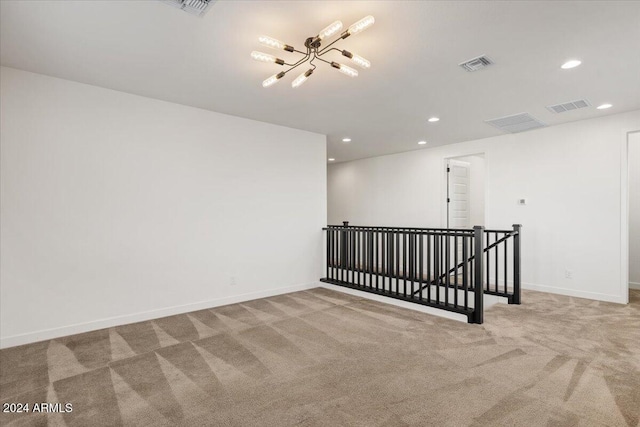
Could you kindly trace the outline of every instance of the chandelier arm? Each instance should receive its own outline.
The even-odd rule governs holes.
[[[342,38],[338,38],[329,44],[319,51],[318,50],[318,55],[322,55],[328,51],[327,49],[334,44],[341,40],[342,40]]]
[[[332,48],[327,50],[323,50],[321,54],[321,55],[335,50],[335,51],[342,52],[342,50],[334,47],[335,48]],[[329,47],[328,45],[327,47]]]
[[[305,56],[301,59],[293,64],[284,63],[286,64],[284,65],[291,66],[293,67],[289,70],[287,72],[303,63],[307,61],[311,54],[311,51],[309,47],[307,47],[307,51],[306,52],[302,52]]]
[[[332,64],[332,63],[323,59],[318,56],[314,56],[314,59],[317,59],[330,65]]]
[[[306,55],[304,59],[297,62],[298,63],[292,65],[288,70],[284,71],[284,75],[285,74],[303,64],[310,56],[311,55]],[[288,64],[286,65],[291,65],[289,64]]]
[[[307,52],[304,57],[295,63],[293,64],[288,63],[284,63],[284,65],[291,66],[295,66],[299,65],[304,62],[309,58],[309,54]]]
[[[314,57],[309,61],[309,64],[311,67],[312,65],[314,72],[317,67],[316,66],[313,62],[317,57],[316,57],[314,53]]]

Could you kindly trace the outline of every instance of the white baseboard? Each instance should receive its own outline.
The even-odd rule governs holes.
[[[548,286],[522,282],[522,289],[532,290],[537,291],[562,295],[582,298],[601,301],[618,303],[623,304],[627,303],[625,296],[614,295],[571,289]],[[526,304],[526,300],[523,298],[523,304]]]
[[[631,289],[640,290],[640,283],[636,282],[629,282],[629,288]]]
[[[424,313],[467,323],[467,316],[465,315],[431,307],[396,299],[358,290],[322,282],[319,286],[329,289],[368,299]],[[485,311],[489,307],[497,303],[504,303],[507,299],[496,296],[490,295],[484,295],[484,307]]]
[[[0,338],[0,348],[12,347],[65,336],[107,328],[179,314],[205,309],[232,304],[293,292],[311,289],[320,286],[320,282],[313,282],[309,283],[225,297],[212,300],[170,307],[126,315],[119,316],[55,328]]]

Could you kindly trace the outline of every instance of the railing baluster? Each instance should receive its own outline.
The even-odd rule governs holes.
[[[454,298],[454,304],[457,308],[458,304],[458,249],[458,237],[456,234],[454,237],[454,264],[455,268],[454,273],[454,287],[455,291]]]
[[[345,271],[345,281],[349,283],[353,282],[352,281],[350,277],[351,276],[350,271],[350,231],[348,230],[346,231],[345,232],[345,267],[344,265]]]
[[[327,230],[326,239],[326,258],[325,275],[326,277],[330,277],[329,269],[330,263],[330,230]]]
[[[395,264],[394,259],[395,253],[394,248],[394,244],[396,236],[393,232],[390,232],[388,243],[389,243],[389,261],[388,266],[389,272],[389,291],[392,292],[393,288],[394,266]]]
[[[482,259],[483,247],[484,227],[480,226],[474,226],[474,252],[475,256],[474,261],[475,261],[474,272],[474,310],[473,323],[477,323],[479,324],[483,323],[483,297],[484,295],[482,282],[483,278],[483,264]]]
[[[373,244],[373,231],[366,231],[367,237],[367,272],[369,276],[368,284],[369,282],[369,287],[373,288],[374,286],[372,273],[373,263],[373,250],[372,252]]]
[[[366,233],[366,265],[365,276],[368,275],[368,279],[369,287],[374,288],[372,272],[373,264],[373,230],[368,230],[364,233]]]
[[[350,268],[352,272],[352,283],[357,284],[357,261],[355,253],[356,245],[356,230],[352,229],[350,233],[351,234],[350,238],[350,242],[351,246],[350,251],[351,259]]]
[[[366,233],[362,228],[359,233],[360,237],[359,236],[360,242],[359,248],[360,252],[360,270],[359,268],[362,285],[366,287],[366,258],[367,254],[366,249]]]
[[[436,292],[436,300],[439,305],[440,303],[440,262],[441,264],[440,243],[441,237],[438,235],[434,235],[434,268]]]
[[[465,260],[462,267],[463,275],[464,300],[464,308],[468,310],[468,294],[469,290],[468,285],[468,266],[469,262],[467,256],[467,237],[463,235],[462,241],[463,239],[462,254],[463,260]]]
[[[362,284],[366,287],[367,280],[366,271],[366,267],[368,259],[367,260],[368,255],[367,248],[367,231],[363,229],[360,231],[361,249],[360,253],[361,261],[361,267],[360,269],[362,277]]]
[[[395,235],[395,248],[394,246],[395,254],[395,290],[396,296],[399,292],[399,281],[400,259],[400,232],[398,229]]]
[[[358,271],[357,245],[357,240],[358,232],[355,228],[352,231],[352,239],[351,237],[352,245],[352,261],[353,281],[356,285],[359,284]]]
[[[413,271],[415,263],[414,254],[413,242],[414,238],[414,234],[409,234],[409,268],[408,266],[409,272],[410,288],[411,290],[409,295],[413,296],[414,286],[414,278]],[[406,289],[405,291],[405,297],[406,295]]]
[[[386,275],[388,279],[388,284],[385,279],[385,290],[391,290],[392,271],[391,268],[392,263],[391,260],[392,255],[393,255],[391,246],[393,239],[391,232],[392,231],[388,231],[386,238],[386,271],[387,271]]]
[[[359,237],[360,233],[359,229],[354,231],[355,237],[354,235],[355,243],[355,264],[354,266],[356,274],[356,279],[355,281],[356,285],[360,285],[360,273],[361,265],[359,257],[360,253],[359,247],[360,245],[360,239]]]
[[[490,260],[490,251],[486,251],[486,290],[490,292],[490,265],[491,267]],[[486,239],[487,246],[489,246],[490,236],[487,232]]]
[[[445,243],[445,269],[443,272],[446,274],[445,279],[445,305],[449,304],[450,277],[449,269],[450,267],[450,237],[447,235],[443,236]]]
[[[335,245],[334,243],[335,253],[336,279],[341,281],[341,270],[340,266],[342,254],[341,256],[341,237],[342,231],[340,230],[334,229],[334,233]]]
[[[379,253],[379,231],[375,229],[374,234],[374,241],[373,241],[375,252],[375,257],[373,267],[375,270],[375,275],[376,289],[379,290],[379,261],[378,257]]]
[[[341,239],[342,231],[337,231],[336,229],[335,235],[336,233],[335,239],[336,237],[336,278],[341,281],[342,281],[342,270],[341,266],[342,256],[341,250],[342,248],[342,244]]]
[[[332,279],[333,279],[333,231],[331,228],[327,228],[327,234],[329,245],[329,255],[328,264],[329,270],[328,277]]]
[[[349,268],[348,270],[349,264],[349,234],[348,230],[343,232],[343,237],[344,241],[343,246],[344,253],[343,254],[344,263],[342,267],[344,271],[344,280],[345,282],[349,282]]]
[[[385,251],[385,268],[384,270],[385,274],[382,279],[383,279],[383,286],[384,290],[388,290],[387,287],[387,277],[388,279],[388,285],[390,291],[391,283],[391,275],[392,273],[390,267],[391,261],[390,263],[390,258],[392,254],[390,248],[391,236],[391,232],[388,230],[385,236],[386,244],[384,249]]]
[[[495,247],[495,291],[497,294],[498,290],[499,269],[499,255],[498,250],[500,245],[498,243]],[[494,233],[494,242],[498,242],[498,232]]]
[[[504,293],[507,294],[508,292],[507,281],[508,283],[508,246],[509,240],[504,241],[504,284],[503,289],[504,287]]]
[[[337,279],[337,273],[338,275],[337,266],[337,239],[336,234],[337,234],[335,229],[331,230],[332,237],[331,235],[332,247],[332,277],[333,279]]]
[[[427,285],[427,298],[430,302],[431,300],[431,268],[432,262],[431,245],[432,235],[427,234],[427,281],[426,279]]]
[[[419,281],[419,299],[422,300],[422,294],[424,279],[423,281],[424,269],[423,263],[424,261],[424,255],[423,248],[424,234],[420,233],[418,236],[419,240],[419,277],[418,275]]]

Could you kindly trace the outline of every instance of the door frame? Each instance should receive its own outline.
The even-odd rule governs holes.
[[[464,163],[469,174],[467,178],[468,183],[467,190],[467,211],[469,218],[469,223],[470,223],[471,201],[470,191],[471,183],[471,163],[466,161],[460,160],[457,158],[447,158],[446,181],[446,200],[445,204],[446,210],[446,228],[450,228],[450,213],[451,199],[452,195],[450,191],[451,191],[451,173],[450,166],[453,162],[454,166],[456,163],[461,164]],[[469,224],[469,227],[472,227],[471,224]]]
[[[629,206],[629,149],[630,139],[632,134],[640,134],[640,129],[636,130],[624,131],[622,140],[620,176],[621,182],[620,188],[621,224],[621,281],[620,286],[622,302],[627,305],[629,301],[629,264],[630,260],[629,255],[629,221],[630,217]]]
[[[473,156],[483,156],[485,169],[484,192],[484,227],[489,223],[489,211],[488,207],[489,193],[489,154],[485,151],[480,152],[475,152],[452,155],[446,156],[443,158],[442,175],[441,196],[440,200],[443,201],[441,212],[441,227],[446,228],[448,219],[447,204],[446,202],[448,186],[447,175],[448,160],[456,160],[464,157]],[[478,224],[471,224],[472,227]]]

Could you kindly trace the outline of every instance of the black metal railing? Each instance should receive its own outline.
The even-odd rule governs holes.
[[[321,281],[442,309],[466,315],[470,323],[483,323],[483,293],[506,297],[509,303],[520,304],[520,225],[514,225],[512,230],[487,230],[479,226],[469,229],[459,229],[351,226],[345,221],[342,226],[330,225],[323,229],[326,233],[326,267],[325,276]],[[482,256],[476,257],[479,252]]]

